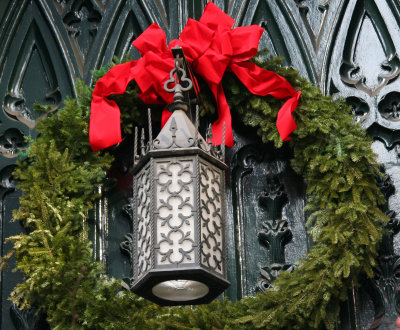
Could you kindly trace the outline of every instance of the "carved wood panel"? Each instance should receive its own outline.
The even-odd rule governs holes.
[[[296,260],[305,256],[308,245],[303,208],[304,204],[304,187],[301,179],[291,169],[289,163],[291,154],[282,150],[278,152],[271,146],[259,144],[254,140],[248,140],[235,131],[235,146],[227,153],[227,160],[230,164],[230,180],[227,186],[228,233],[228,251],[235,251],[228,254],[228,278],[232,285],[226,292],[229,297],[235,300],[247,295],[253,295],[258,291],[264,291],[268,289],[280,271],[291,271]]]
[[[125,1],[109,0],[1,0],[0,5],[0,165],[1,214],[0,229],[2,240],[0,254],[4,255],[9,247],[3,244],[5,237],[22,230],[19,225],[10,224],[11,212],[18,204],[11,173],[18,154],[27,147],[26,137],[36,138],[35,127],[39,116],[33,112],[33,103],[40,102],[59,108],[67,95],[74,95],[74,83],[77,78],[92,83],[91,71],[108,63],[114,55],[121,57],[127,52],[140,56],[130,43],[153,22],[157,22],[166,32],[168,41],[175,38],[183,28],[188,17],[199,19],[207,0],[129,0]],[[259,48],[268,48],[272,54],[283,56],[284,64],[293,66],[328,94],[344,97],[353,108],[354,117],[374,138],[373,148],[377,153],[394,188],[388,198],[387,212],[399,212],[400,208],[400,100],[399,87],[400,3],[395,0],[216,0],[216,4],[236,20],[236,26],[258,24],[265,29]],[[302,209],[304,200],[302,184],[289,168],[287,159],[275,154],[274,150],[268,146],[253,148],[259,142],[243,129],[236,137],[237,145],[229,152],[231,173],[227,182],[229,235],[232,246],[228,250],[229,277],[232,285],[227,294],[233,299],[267,288],[276,274],[283,269],[289,270],[294,261],[305,254],[309,244],[305,231]],[[89,223],[94,243],[96,257],[106,263],[108,272],[117,277],[131,277],[128,258],[121,257],[119,250],[120,243],[129,257],[131,237],[122,238],[131,229],[121,210],[124,204],[129,205],[129,139],[115,151],[119,161],[111,172],[113,178],[106,188],[106,197],[99,201]],[[342,328],[384,327],[386,320],[392,320],[398,313],[397,296],[393,291],[398,279],[398,256],[400,252],[400,240],[397,227],[392,227],[393,234],[385,237],[375,278],[350,294],[356,303],[343,307]],[[19,328],[25,328],[32,318],[26,313],[10,319],[10,304],[6,300],[16,278],[14,274],[4,271],[1,275],[1,324],[3,329],[10,329],[12,324]],[[391,213],[395,223],[396,215]]]

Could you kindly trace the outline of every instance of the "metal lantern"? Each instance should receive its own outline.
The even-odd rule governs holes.
[[[174,102],[168,106],[173,113],[156,138],[152,140],[150,113],[149,109],[149,139],[147,143],[142,129],[140,146],[138,146],[138,133],[135,129],[134,176],[134,281],[132,285],[133,292],[161,305],[179,305],[208,303],[224,291],[231,284],[226,280],[225,233],[225,206],[224,171],[227,167],[224,163],[224,146],[213,146],[207,142],[211,140],[209,128],[206,140],[198,133],[198,110],[196,106],[196,120],[194,125],[188,117],[189,105],[184,101],[188,99],[188,92],[192,87],[192,81],[186,77],[187,64],[181,48],[174,48],[173,52],[175,59],[175,67],[170,74],[171,79],[166,82],[164,87],[169,92],[174,92]],[[174,83],[173,89],[167,87]]]

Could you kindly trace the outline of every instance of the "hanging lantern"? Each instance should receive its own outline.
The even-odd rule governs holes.
[[[145,143],[144,131],[142,129],[140,146],[138,146],[138,132],[135,128],[134,165],[134,240],[135,244],[133,292],[161,305],[179,305],[208,303],[222,293],[230,284],[226,279],[225,222],[225,206],[224,171],[227,167],[224,161],[224,146],[212,146],[208,141],[212,140],[210,127],[205,140],[198,132],[199,121],[197,106],[195,124],[192,123],[187,114],[190,110],[188,92],[194,84],[186,76],[187,64],[180,47],[173,49],[175,67],[170,74],[170,79],[163,85],[168,92],[174,92],[174,102],[167,107],[173,113],[156,138],[152,140],[151,118],[149,109],[149,141]],[[167,88],[175,82],[174,88]]]

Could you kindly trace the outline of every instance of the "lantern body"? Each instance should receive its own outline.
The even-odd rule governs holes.
[[[225,225],[225,207],[224,172],[226,165],[219,159],[211,154],[207,144],[196,131],[184,112],[179,110],[174,112],[157,138],[150,142],[149,150],[134,168],[134,220],[135,252],[134,281],[132,291],[161,305],[175,305],[208,303],[225,290],[230,285],[226,278],[225,245],[224,237]]]

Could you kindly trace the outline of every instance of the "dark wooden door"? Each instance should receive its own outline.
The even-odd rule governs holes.
[[[168,40],[177,37],[188,17],[199,18],[207,1],[203,0],[0,0],[0,100],[2,108],[0,115],[0,159],[1,235],[0,254],[4,256],[11,247],[4,243],[5,238],[22,230],[19,224],[10,222],[12,209],[18,207],[18,194],[11,174],[19,155],[27,145],[25,137],[35,138],[35,127],[39,116],[33,112],[34,101],[48,104],[58,109],[67,95],[74,95],[74,83],[77,78],[92,83],[91,71],[108,63],[114,55],[122,57],[127,51],[139,56],[130,43],[153,22],[157,22],[166,32]],[[397,54],[400,50],[400,2],[394,0],[215,0],[216,4],[236,20],[236,25],[259,24],[265,29],[259,48],[268,48],[273,55],[283,56],[285,65],[293,66],[327,94],[345,97],[353,107],[354,117],[374,138],[373,147],[388,174],[386,184],[396,189],[386,189],[389,200],[387,211],[400,212],[400,148],[400,61]],[[229,279],[232,285],[226,294],[233,300],[266,288],[280,271],[290,269],[292,264],[306,253],[310,243],[305,230],[304,187],[301,180],[291,171],[286,153],[276,153],[272,146],[262,145],[237,122],[235,128],[235,147],[228,152],[230,170],[227,183],[228,203]],[[375,278],[349,293],[354,303],[343,306],[341,328],[365,329],[371,326],[385,328],[385,321],[396,318],[400,310],[398,299],[400,238],[396,236],[399,226],[393,225],[393,233],[385,237]],[[117,185],[110,185],[91,216],[92,235],[96,258],[105,262],[109,275],[130,280],[129,258],[124,256],[124,236],[130,229],[124,210],[129,209],[130,187],[124,164],[131,155],[122,147],[116,151],[118,162],[111,173]],[[33,327],[35,317],[28,313],[22,314],[12,307],[7,298],[12,288],[22,277],[5,269],[0,276],[1,329]]]

